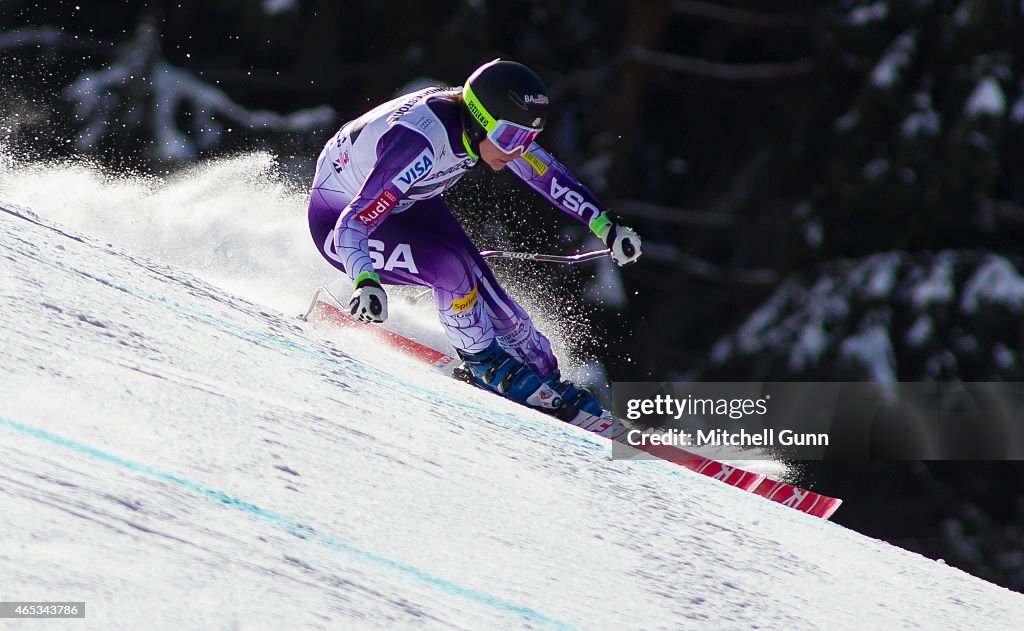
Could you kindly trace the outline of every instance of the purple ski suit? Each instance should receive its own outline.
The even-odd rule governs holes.
[[[319,157],[311,191],[308,217],[312,237],[323,257],[355,281],[368,273],[376,273],[384,284],[419,285],[431,288],[442,326],[452,347],[472,354],[487,348],[495,337],[503,348],[544,378],[558,367],[547,338],[537,331],[527,313],[505,291],[440,196],[479,160],[464,140],[457,97],[462,88],[431,88],[394,99],[345,124],[327,143]],[[559,209],[589,226],[595,234],[603,236],[611,223],[594,196],[559,163],[534,142],[526,153],[509,163],[507,167]]]

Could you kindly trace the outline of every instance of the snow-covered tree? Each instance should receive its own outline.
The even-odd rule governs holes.
[[[330,126],[336,118],[333,109],[325,105],[284,115],[273,112],[250,110],[232,100],[224,91],[169,63],[160,53],[160,35],[152,25],[144,22],[137,30],[134,38],[119,48],[115,59],[103,69],[83,73],[64,90],[64,96],[74,103],[75,115],[83,126],[76,136],[76,147],[86,152],[96,147],[104,136],[142,129],[153,137],[153,156],[164,161],[185,161],[194,158],[199,152],[216,147],[224,133],[232,130],[231,125],[256,131],[287,133],[302,133]]]

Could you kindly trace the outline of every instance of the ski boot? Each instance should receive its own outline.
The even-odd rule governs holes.
[[[560,408],[562,404],[561,396],[549,386],[541,381],[534,371],[510,355],[498,343],[495,339],[489,347],[477,353],[469,353],[457,350],[464,363],[453,371],[454,377],[495,393],[524,405],[552,413]]]
[[[561,380],[559,370],[555,369],[543,382],[549,386],[561,397],[562,405],[552,413],[561,420],[571,423],[583,415],[603,416],[606,412],[595,397],[588,389],[579,387],[571,382]]]

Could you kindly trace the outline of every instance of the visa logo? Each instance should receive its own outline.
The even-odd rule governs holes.
[[[411,187],[413,183],[422,177],[429,171],[433,164],[429,150],[425,150],[393,180],[393,184],[399,188],[403,193],[408,191]]]

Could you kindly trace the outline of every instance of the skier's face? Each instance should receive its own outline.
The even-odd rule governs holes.
[[[509,162],[517,158],[522,154],[522,149],[518,150],[512,154],[507,154],[501,151],[488,139],[484,138],[480,143],[480,155],[482,160],[495,171],[499,171]]]

